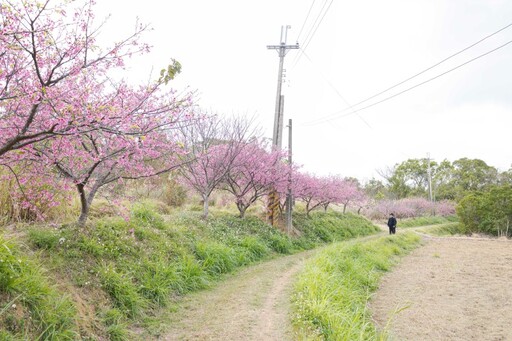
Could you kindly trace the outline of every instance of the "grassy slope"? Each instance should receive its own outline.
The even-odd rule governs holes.
[[[367,308],[367,302],[373,292],[377,289],[379,280],[383,273],[389,270],[401,255],[405,254],[420,244],[420,238],[411,232],[357,243],[348,242],[335,244],[326,248],[307,262],[305,270],[299,277],[294,292],[294,321],[301,339],[348,340],[374,340],[383,338],[372,324]]]
[[[452,223],[458,222],[458,216],[449,216],[445,217],[437,216],[426,216],[424,217],[411,218],[401,219],[398,222],[398,227],[400,228],[413,227],[433,225]]]
[[[0,339],[95,339],[108,337],[113,340],[133,339],[137,337],[129,332],[127,325],[150,330],[156,325],[166,309],[172,309],[173,297],[204,288],[215,282],[221,275],[259,260],[312,248],[323,243],[374,233],[379,230],[364,218],[336,213],[315,213],[311,219],[299,214],[294,217],[296,227],[303,233],[297,238],[290,238],[255,217],[251,217],[241,220],[229,214],[215,214],[207,221],[201,221],[199,212],[176,212],[165,218],[156,212],[156,208],[144,204],[133,207],[132,218],[129,222],[119,218],[96,219],[87,229],[79,230],[72,226],[31,226],[15,241],[0,240]]]

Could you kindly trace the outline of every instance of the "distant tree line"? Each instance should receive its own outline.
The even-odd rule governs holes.
[[[379,174],[383,177],[384,181],[372,179],[366,183],[364,187],[367,194],[377,199],[401,199],[413,197],[429,198],[429,176],[428,170],[430,162],[431,182],[434,201],[449,200],[459,201],[468,194],[477,191],[486,191],[498,185],[512,184],[512,168],[507,171],[501,172],[493,166],[487,165],[484,161],[477,159],[462,158],[452,162],[445,160],[439,163],[437,161],[425,159],[409,159],[384,170],[380,170]]]

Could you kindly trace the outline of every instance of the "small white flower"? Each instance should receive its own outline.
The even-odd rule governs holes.
[[[59,240],[59,244],[62,244],[67,240],[63,237],[61,237]]]
[[[12,308],[15,309],[16,308],[16,304],[12,304]]]

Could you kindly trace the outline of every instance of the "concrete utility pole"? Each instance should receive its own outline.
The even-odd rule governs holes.
[[[289,119],[288,128],[288,163],[290,167],[288,178],[288,191],[286,201],[286,221],[287,233],[290,234],[292,227],[292,192],[292,167],[291,169],[292,163],[292,119]]]
[[[273,145],[280,149],[282,146],[283,124],[284,95],[283,97],[281,93],[283,79],[283,71],[284,59],[289,49],[298,49],[300,44],[290,45],[286,45],[287,36],[287,32],[290,26],[281,26],[281,39],[279,45],[268,45],[266,49],[273,49],[278,51],[279,59],[279,64],[276,101],[274,122],[273,137],[272,141]]]
[[[284,101],[284,97],[281,93],[283,78],[283,71],[284,59],[289,49],[298,49],[300,44],[292,45],[286,45],[287,37],[287,33],[290,26],[281,26],[281,30],[280,45],[268,45],[266,49],[273,49],[278,51],[279,59],[279,63],[278,78],[276,99],[274,123],[272,140],[273,148],[281,150],[282,146],[283,124]],[[268,212],[269,224],[276,225],[278,218],[278,213],[279,197],[274,189],[269,195]]]
[[[431,169],[430,162],[430,155],[431,154],[427,153],[428,172],[428,176],[429,192],[429,196],[430,202],[433,202],[432,185]]]

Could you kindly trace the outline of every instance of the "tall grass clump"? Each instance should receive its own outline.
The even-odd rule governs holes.
[[[67,340],[74,340],[78,338],[75,321],[76,317],[76,312],[68,296],[60,294],[57,289],[49,284],[42,269],[37,262],[23,255],[18,245],[11,241],[7,241],[4,237],[0,235],[0,339]]]
[[[304,339],[345,340],[375,340],[384,337],[371,322],[370,314],[367,310],[367,303],[372,293],[377,289],[379,280],[383,273],[389,270],[397,261],[397,256],[403,255],[420,244],[420,237],[411,233],[389,236],[356,244],[348,242],[335,244],[325,249],[307,262],[305,270],[301,273],[294,289],[294,322],[300,334]]]

